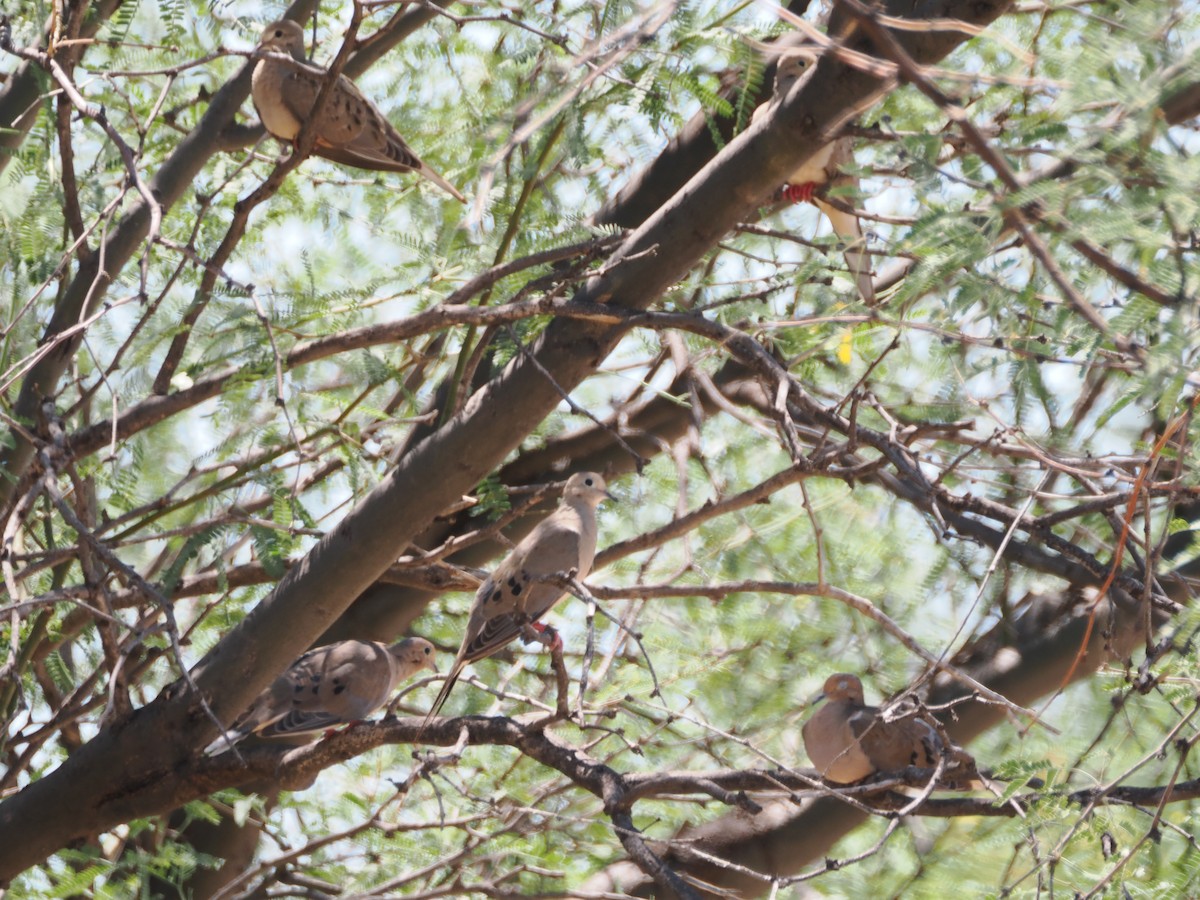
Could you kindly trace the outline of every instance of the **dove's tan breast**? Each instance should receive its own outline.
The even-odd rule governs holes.
[[[868,758],[848,725],[850,711],[844,702],[832,700],[820,708],[802,727],[802,736],[806,751],[815,768],[829,781],[845,784],[857,781],[873,773],[877,769]]]
[[[282,140],[294,140],[301,127],[301,122],[292,113],[283,100],[284,81],[289,74],[289,69],[284,65],[267,60],[262,60],[257,64],[252,77],[252,98],[264,127],[274,136]]]

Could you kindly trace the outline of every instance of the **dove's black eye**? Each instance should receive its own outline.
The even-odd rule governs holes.
[[[585,479],[585,484],[588,486],[593,486],[593,480],[589,478],[590,479]]]
[[[424,650],[425,655],[430,655],[431,651],[431,648],[427,647]]]
[[[277,29],[274,36],[278,38],[283,36],[283,32],[282,29]]]

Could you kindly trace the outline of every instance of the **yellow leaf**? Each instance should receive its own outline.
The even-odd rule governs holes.
[[[845,365],[849,365],[852,359],[852,329],[847,328],[843,333],[838,349],[837,354],[838,360]]]

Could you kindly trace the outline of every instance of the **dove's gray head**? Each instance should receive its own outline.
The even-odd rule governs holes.
[[[427,668],[434,672],[438,672],[435,661],[435,648],[429,641],[422,638],[410,637],[390,646],[388,651],[403,665],[411,668],[414,673],[422,668]]]
[[[260,49],[280,51],[287,53],[297,60],[304,61],[304,35],[302,27],[294,21],[286,19],[282,19],[268,25],[264,30],[258,45]]]
[[[563,495],[563,502],[569,502],[576,500],[581,500],[595,507],[606,499],[616,500],[608,491],[604,479],[598,474],[591,472],[580,472],[571,476],[566,483]]]
[[[836,701],[841,700],[847,700],[862,705],[864,700],[863,685],[857,676],[846,673],[837,673],[828,677],[824,685],[822,694],[825,698]]]
[[[777,58],[777,66],[775,76],[775,96],[781,99],[792,86],[810,72],[817,59],[816,53],[811,48],[790,48],[780,53]]]

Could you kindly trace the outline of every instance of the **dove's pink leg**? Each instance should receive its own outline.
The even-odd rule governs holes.
[[[354,720],[339,727],[331,727],[324,732],[322,739],[327,739],[338,733],[344,732],[357,725],[362,724],[363,720]]]
[[[789,184],[785,185],[782,191],[783,198],[791,202],[795,203],[806,202],[811,202],[818,183],[810,181],[799,185],[793,184]]]
[[[556,629],[547,624],[534,622],[529,626],[541,635],[548,636],[542,639],[552,651],[557,650],[561,652],[564,646],[561,638]]]

